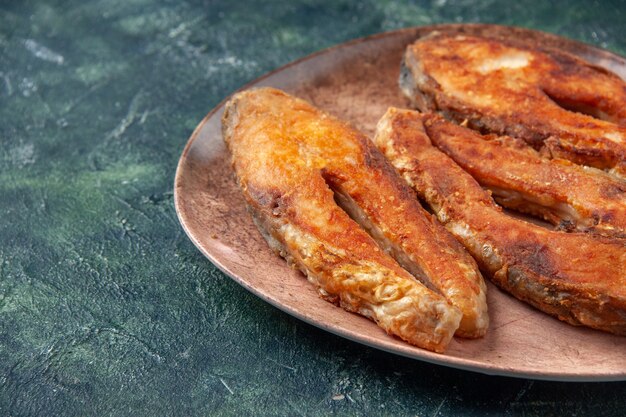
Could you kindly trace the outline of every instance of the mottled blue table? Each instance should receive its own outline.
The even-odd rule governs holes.
[[[556,415],[624,415],[626,411],[626,383],[557,383],[489,376],[433,365],[384,353],[337,337],[296,320],[255,297],[217,270],[187,239],[175,216],[172,189],[176,164],[189,135],[205,114],[228,94],[250,80],[302,56],[346,40],[396,28],[445,22],[478,22],[508,24],[546,30],[626,55],[626,2],[451,0],[409,2],[393,1],[221,1],[113,0],[84,1],[4,0],[0,10],[0,415],[329,415]]]

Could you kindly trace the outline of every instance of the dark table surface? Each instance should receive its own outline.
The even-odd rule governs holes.
[[[0,415],[329,415],[581,415],[624,415],[626,411],[626,382],[600,383],[547,382],[490,376],[433,365],[388,354],[337,337],[299,321],[256,298],[216,269],[188,240],[178,222],[173,203],[173,181],[177,161],[192,130],[212,107],[244,83],[302,56],[350,39],[397,28],[445,22],[479,22],[515,25],[549,31],[626,55],[626,2],[469,0],[406,1],[319,1],[7,0],[0,2]]]

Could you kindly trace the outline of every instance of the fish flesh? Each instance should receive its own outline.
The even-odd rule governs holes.
[[[547,159],[518,139],[506,136],[482,135],[475,131],[453,123],[436,114],[424,114],[426,133],[433,144],[449,156],[483,186],[489,189],[496,201],[502,206],[539,217],[567,231],[574,230],[592,232],[618,237],[626,237],[626,183],[597,169],[578,165],[563,159]]]
[[[223,137],[231,154],[235,175],[254,220],[270,247],[303,273],[318,289],[323,298],[371,319],[389,333],[417,346],[442,353],[453,335],[478,337],[484,334],[488,326],[485,284],[474,260],[456,240],[418,202],[414,193],[397,175],[394,169],[369,139],[347,124],[325,113],[306,102],[273,88],[258,88],[237,93],[227,103],[222,121]]]
[[[626,82],[607,70],[590,64],[572,54],[538,45],[527,45],[523,41],[511,39],[497,39],[435,32],[409,45],[404,54],[400,78],[400,88],[413,104],[423,112],[436,111],[459,123],[464,122],[473,129],[521,138],[547,157],[567,159],[575,163],[605,170],[623,180],[626,176]]]
[[[430,207],[441,222],[472,254],[482,269],[496,285],[518,298],[541,310],[573,325],[582,325],[626,336],[626,240],[585,233],[567,233],[548,229],[505,214],[486,191],[466,172],[449,157],[433,145],[428,135],[430,121],[428,116],[415,111],[390,108],[378,124],[375,142],[405,180]]]

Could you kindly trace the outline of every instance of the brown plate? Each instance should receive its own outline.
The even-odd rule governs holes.
[[[319,298],[313,286],[271,251],[257,230],[245,208],[243,199],[233,179],[229,156],[222,140],[220,119],[223,111],[224,101],[204,118],[192,135],[180,159],[175,181],[175,203],[180,222],[193,243],[219,268],[248,290],[280,309],[311,324],[346,338],[393,353],[447,366],[492,374],[554,380],[582,381],[626,380],[626,338],[565,324],[518,301],[489,284],[488,300],[491,325],[487,336],[479,340],[454,339],[445,354],[437,354],[411,346],[387,334],[368,319],[347,312]],[[434,30],[512,36],[559,47],[615,72],[626,79],[626,60],[603,50],[548,34],[524,29],[489,25],[438,25],[394,31],[352,41],[317,53],[290,64],[258,79],[247,86],[271,86],[285,90],[351,123],[370,136],[378,120],[389,106],[407,106],[397,85],[401,54],[408,43]]]

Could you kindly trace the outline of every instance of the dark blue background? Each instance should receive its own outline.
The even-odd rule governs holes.
[[[336,337],[296,320],[251,295],[221,273],[193,247],[178,224],[172,201],[173,178],[178,158],[193,128],[212,107],[238,87],[270,70],[325,47],[358,37],[403,27],[446,22],[478,22],[508,24],[544,30],[626,54],[626,6],[623,2],[475,0],[403,1],[198,1],[130,0],[3,1],[0,7],[0,415],[331,415],[541,415],[618,415],[626,413],[626,383],[557,383],[493,377],[436,366],[387,354]]]

